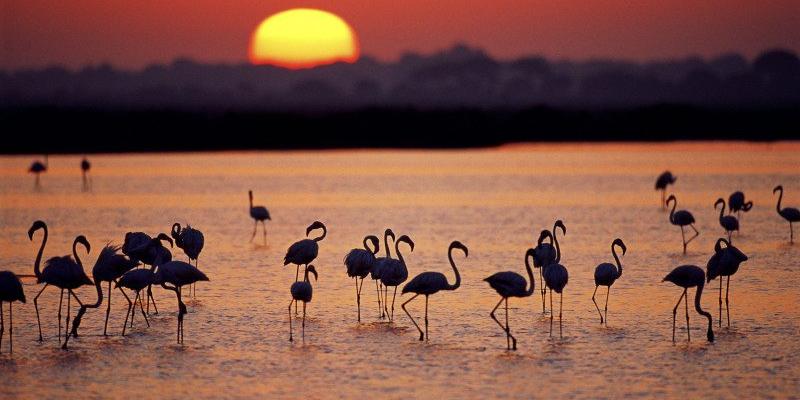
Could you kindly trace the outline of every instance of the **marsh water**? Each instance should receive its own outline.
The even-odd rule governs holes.
[[[14,354],[9,356],[6,335],[0,356],[0,398],[112,397],[167,398],[359,398],[540,398],[553,396],[605,398],[792,397],[800,392],[800,324],[798,259],[800,244],[789,245],[789,225],[777,215],[772,188],[779,183],[785,186],[784,206],[800,206],[800,144],[674,143],[662,144],[523,145],[481,150],[264,152],[196,154],[92,155],[92,192],[81,192],[80,156],[52,156],[40,190],[33,190],[33,176],[25,172],[34,157],[0,156],[0,268],[30,275],[41,234],[29,242],[26,232],[34,219],[46,220],[51,230],[45,257],[68,254],[74,236],[84,233],[93,246],[83,265],[89,272],[100,249],[109,241],[120,243],[126,231],[168,232],[173,222],[188,223],[204,232],[206,243],[198,264],[211,280],[197,285],[197,298],[188,301],[184,345],[175,344],[177,303],[172,292],[155,289],[160,313],[152,316],[150,329],[139,318],[127,337],[119,336],[127,304],[114,292],[109,337],[101,336],[105,307],[89,311],[68,352],[58,348],[56,312],[59,292],[50,288],[39,298],[45,341],[39,342],[32,298],[40,288],[32,278],[24,279],[28,304],[14,304]],[[454,279],[446,257],[449,242],[460,239],[469,249],[469,258],[454,255],[464,282],[458,290],[430,297],[430,341],[420,344],[417,332],[398,305],[410,296],[398,296],[394,324],[379,320],[373,281],[364,282],[361,325],[356,322],[355,285],[347,276],[341,259],[368,234],[379,234],[388,227],[415,240],[414,252],[404,251],[410,275],[437,270]],[[706,286],[701,305],[713,314],[716,343],[705,341],[706,320],[689,307],[692,341],[687,344],[684,314],[678,313],[677,344],[671,341],[672,309],[682,290],[661,280],[672,268],[686,263],[704,267],[722,233],[713,203],[741,189],[756,206],[743,216],[734,244],[751,257],[731,280],[731,328],[718,328],[717,280]],[[563,297],[563,337],[549,335],[550,320],[536,296],[510,300],[510,325],[519,342],[517,352],[507,351],[505,335],[488,314],[499,298],[482,278],[507,269],[524,275],[523,255],[539,234],[560,217],[569,231],[560,241],[570,278]],[[289,342],[288,307],[295,268],[281,266],[287,246],[305,236],[305,227],[317,219],[329,227],[315,264],[319,274],[309,308],[304,341]],[[610,291],[608,327],[602,326],[591,299],[595,265],[613,261],[609,244],[618,236],[628,245],[623,275]],[[670,225],[653,186],[656,176],[667,168],[679,177],[672,189],[681,208],[693,212],[700,235],[682,255],[680,228]],[[271,212],[266,243],[249,241],[254,224],[248,213],[247,189]],[[96,298],[93,286],[76,291],[86,303]],[[409,310],[421,318],[425,301],[414,301]],[[175,259],[186,260],[185,254],[175,248]]]

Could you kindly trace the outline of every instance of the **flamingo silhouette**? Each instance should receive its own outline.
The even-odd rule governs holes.
[[[707,283],[718,277],[720,278],[719,299],[719,325],[721,328],[722,316],[722,277],[727,277],[725,301],[728,329],[730,326],[729,295],[730,277],[737,272],[741,263],[748,260],[748,257],[728,241],[723,238],[719,238],[715,245],[715,253],[709,260],[707,264],[707,271],[706,275]],[[722,248],[723,243],[726,247]]]
[[[188,225],[183,229],[179,223],[174,223],[171,230],[171,235],[174,240],[175,245],[183,251],[191,261],[194,261],[197,268],[198,264],[199,255],[204,246],[204,239],[203,232]],[[192,297],[195,297],[195,284],[190,287]]]
[[[209,281],[209,279],[204,273],[194,266],[182,261],[172,261],[159,265],[153,279],[153,284],[159,284],[164,288],[175,292],[177,297],[178,305],[177,343],[182,344],[184,339],[183,328],[183,319],[187,311],[185,304],[183,303],[181,294],[183,286],[190,285],[199,281]],[[168,283],[173,286],[167,286]]]
[[[753,205],[752,201],[745,202],[745,194],[741,191],[736,191],[730,195],[728,201],[729,213],[737,213],[737,219],[741,220],[741,212],[749,212]]]
[[[90,190],[90,179],[88,176],[89,171],[91,168],[91,164],[85,156],[84,156],[81,162],[82,180],[82,191],[86,191]]]
[[[543,271],[542,267],[547,265],[553,263],[556,257],[556,250],[554,246],[554,242],[557,242],[556,232],[557,233],[556,227],[561,228],[562,234],[566,234],[566,228],[561,220],[557,220],[554,224],[552,231],[543,230],[540,234],[536,248],[534,248],[534,268],[539,269],[541,286],[540,289],[542,300],[542,312],[545,313],[545,299],[546,293],[543,275]],[[544,243],[544,239],[550,238],[550,243]]]
[[[662,209],[666,209],[665,194],[667,186],[675,183],[677,179],[670,171],[666,171],[659,175],[655,184],[655,190],[661,190],[661,203]]]
[[[553,290],[560,295],[559,328],[560,336],[563,337],[562,320],[563,322],[563,290],[568,282],[568,273],[567,268],[560,264],[561,255],[560,246],[557,240],[554,240],[556,251],[556,257],[553,262],[543,267],[543,274],[544,282],[550,290],[549,292],[550,296],[551,315],[550,320],[550,336],[552,336],[552,331],[554,315],[553,302]],[[566,228],[563,226],[564,235],[566,235]]]
[[[790,228],[790,243],[793,243],[793,222],[800,222],[800,210],[791,207],[781,208],[781,203],[783,195],[783,189],[782,185],[777,185],[773,190],[773,194],[778,191],[780,192],[778,200],[776,205],[776,209],[779,215],[789,222]]]
[[[299,276],[299,266],[304,265],[306,266],[316,258],[318,254],[319,248],[318,242],[322,241],[326,237],[327,231],[325,226],[322,222],[316,221],[307,227],[306,234],[308,236],[310,232],[316,229],[322,229],[322,235],[313,239],[303,239],[292,244],[288,249],[284,259],[284,266],[285,266],[291,263],[296,265],[296,282]]]
[[[452,256],[453,249],[459,249],[463,251],[466,257],[468,257],[468,248],[459,241],[453,241],[448,248],[448,259],[455,275],[455,284],[449,284],[445,275],[439,272],[424,272],[416,276],[403,287],[401,294],[412,293],[415,295],[401,305],[401,306],[416,327],[420,333],[420,341],[429,339],[428,330],[428,300],[429,296],[443,290],[453,291],[459,288],[461,283],[461,277]],[[420,295],[425,295],[425,330],[424,334],[417,323],[405,307],[405,306]]]
[[[253,194],[252,190],[249,190],[249,201],[250,207],[249,209],[250,215],[254,220],[254,230],[250,242],[254,240],[257,230],[258,223],[261,222],[263,229],[263,240],[266,245],[266,231],[265,220],[271,220],[270,214],[267,209],[263,206],[253,206]]]
[[[8,302],[9,306],[9,352],[13,353],[13,312],[12,308],[13,302],[18,301],[26,304],[26,300],[21,281],[13,272],[7,271],[0,271],[0,352],[2,352],[2,340],[5,327],[2,306],[3,302]]]
[[[116,287],[120,288],[127,288],[135,292],[135,297],[133,301],[126,295],[128,302],[128,307],[125,320],[123,327],[122,336],[125,336],[126,328],[128,324],[128,319],[130,316],[130,326],[133,327],[133,321],[136,309],[137,300],[142,314],[148,327],[150,326],[140,294],[141,290],[145,289],[153,284],[156,284],[155,279],[154,266],[150,269],[134,269],[125,273],[117,282]]]
[[[356,278],[356,294],[358,314],[357,320],[360,322],[360,304],[361,290],[363,286],[363,280],[372,270],[375,263],[375,256],[379,251],[379,239],[373,235],[369,235],[364,238],[363,243],[364,249],[354,248],[345,257],[343,262],[347,269],[347,275],[352,278]],[[371,242],[374,250],[370,249],[369,244]],[[362,279],[359,286],[358,278]]]
[[[174,246],[173,240],[164,233],[160,233],[154,239],[145,234],[140,232],[128,232],[125,237],[125,241],[122,248],[123,253],[129,256],[131,260],[140,261],[144,264],[152,267],[156,267],[172,260],[172,253],[160,242],[164,241],[170,244],[170,248]],[[154,307],[155,315],[158,311],[155,300],[152,294],[152,287],[148,287],[147,292],[147,310],[149,314],[149,307],[151,300]]]
[[[299,300],[304,303],[303,307],[302,326],[301,334],[304,342],[304,331],[306,315],[306,304],[311,301],[313,293],[313,289],[308,276],[309,273],[313,273],[315,280],[318,279],[317,271],[313,265],[309,265],[305,268],[304,275],[304,280],[295,282],[291,285],[290,290],[292,296],[292,300],[288,307],[289,315],[290,335],[289,342],[293,341],[292,322],[292,315],[291,311],[292,303],[296,304]]]
[[[723,215],[726,207],[725,200],[722,198],[718,198],[714,205],[715,209],[720,205],[722,206],[720,210],[719,221],[720,226],[725,230],[728,237],[728,241],[732,241],[731,236],[733,231],[739,231],[739,222],[737,218],[733,216],[729,215]]]
[[[379,311],[379,318],[385,318],[384,309],[381,299],[383,286],[380,282],[380,277],[384,267],[388,263],[392,261],[390,250],[390,246],[387,239],[391,236],[393,243],[396,242],[395,235],[392,230],[387,228],[384,233],[384,240],[386,256],[384,257],[377,257],[370,273],[371,279],[375,280]]]
[[[688,303],[688,296],[687,292],[688,288],[697,287],[694,302],[696,311],[708,319],[708,325],[707,338],[709,342],[714,342],[714,334],[712,328],[713,323],[711,314],[703,310],[700,303],[705,279],[705,274],[701,268],[693,265],[682,265],[672,270],[662,281],[669,281],[684,289],[683,292],[673,310],[673,342],[675,342],[675,330],[677,309],[681,302],[685,297],[686,311],[687,333],[688,341],[691,341],[689,324]]]
[[[44,163],[37,160],[33,162],[29,168],[28,172],[35,174],[35,188],[40,188],[40,174],[46,172],[48,169],[49,163],[48,159],[48,155],[44,155]]]
[[[596,287],[592,296],[592,300],[600,316],[600,324],[607,323],[608,300],[611,286],[621,277],[623,271],[623,267],[615,250],[615,246],[619,246],[622,250],[622,254],[625,255],[627,248],[623,241],[619,237],[611,243],[611,251],[616,264],[616,265],[609,263],[602,263],[597,266],[594,273],[594,278]],[[599,308],[598,304],[596,303],[595,296],[599,286],[605,286],[608,288],[607,293],[604,311],[605,311],[605,319]]]
[[[412,252],[414,248],[414,242],[406,235],[401,235],[395,243],[395,249],[398,259],[390,259],[385,262],[382,268],[380,278],[381,283],[385,286],[384,309],[385,313],[389,316],[389,321],[392,322],[397,289],[398,286],[407,280],[408,276],[408,270],[403,257],[399,250],[399,244],[404,242],[409,245]],[[391,312],[387,309],[388,303],[388,288],[394,286],[394,291]]]
[[[530,287],[523,276],[515,272],[510,271],[498,272],[484,279],[501,297],[500,301],[496,305],[490,313],[490,317],[501,327],[506,334],[507,338],[507,350],[517,350],[516,339],[511,333],[510,330],[508,314],[508,297],[518,297],[520,298],[529,297],[534,293],[535,283],[533,272],[528,261],[529,257],[535,258],[535,252],[533,248],[526,251],[524,262],[530,283]],[[495,313],[497,308],[505,301],[505,326],[496,318]]]
[[[674,225],[679,226],[681,229],[683,245],[683,254],[686,254],[687,249],[687,245],[699,235],[699,231],[694,226],[695,220],[693,216],[689,211],[681,210],[676,211],[677,201],[676,197],[674,195],[670,195],[666,203],[668,206],[670,202],[673,202],[672,209],[669,216],[669,222]],[[695,231],[695,235],[687,241],[685,235],[684,226],[690,226]]]
[[[33,234],[40,229],[43,230],[43,239],[37,254],[34,266],[34,274],[38,282],[41,278],[40,266],[43,254],[48,238],[48,229],[46,223],[40,220],[38,220],[33,223],[28,232],[29,239],[33,241]],[[43,341],[40,318],[39,317],[37,301],[38,295],[34,300],[37,316],[37,321],[39,332],[39,342]],[[59,341],[60,339],[60,327],[61,320],[60,316],[61,308],[61,301],[63,301],[63,289],[61,292],[61,298],[59,306],[58,318],[59,326]],[[39,293],[39,295],[43,292],[47,285],[45,285]]]
[[[112,282],[114,283],[127,272],[136,267],[140,263],[129,259],[118,253],[121,247],[109,245],[105,246],[99,255],[92,271],[93,278],[97,293],[97,301],[93,304],[82,305],[72,324],[72,336],[78,337],[78,331],[82,317],[88,308],[99,308],[103,300],[103,295],[101,286],[102,282],[108,282],[108,295],[106,315],[104,325],[103,336],[107,336],[107,328],[111,307]],[[125,292],[120,289],[119,290],[130,304],[130,300]]]

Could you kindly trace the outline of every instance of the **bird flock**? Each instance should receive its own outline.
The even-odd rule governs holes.
[[[174,292],[178,303],[176,342],[184,343],[183,318],[187,312],[182,289],[189,286],[189,296],[195,296],[194,283],[210,280],[198,267],[198,260],[204,245],[203,233],[189,225],[173,224],[169,235],[160,233],[153,237],[143,232],[126,232],[122,246],[107,243],[100,252],[92,269],[92,279],[86,273],[80,256],[79,245],[88,255],[92,247],[84,235],[77,236],[72,243],[71,254],[50,257],[41,268],[48,237],[48,226],[38,219],[28,230],[29,241],[41,230],[41,242],[34,263],[32,278],[43,285],[33,299],[40,341],[44,340],[38,304],[39,298],[50,285],[60,290],[59,306],[57,312],[59,345],[67,350],[70,337],[77,337],[82,318],[89,309],[99,308],[105,299],[106,311],[103,335],[107,336],[112,294],[115,289],[122,294],[128,305],[121,335],[133,326],[137,308],[148,327],[151,304],[154,314],[159,312],[152,293],[153,285]],[[414,250],[414,241],[407,235],[396,236],[392,229],[386,229],[383,235],[384,257],[379,257],[381,240],[375,235],[365,235],[361,248],[352,248],[343,259],[347,276],[354,279],[358,322],[362,321],[361,300],[364,281],[369,276],[375,283],[378,318],[393,323],[398,288],[402,285],[401,295],[413,294],[400,306],[419,333],[419,341],[429,340],[429,297],[439,292],[457,290],[463,282],[453,253],[463,253],[463,258],[469,258],[469,248],[457,239],[448,245],[447,258],[455,276],[452,282],[441,272],[422,272],[409,280],[409,271],[402,252]],[[508,298],[530,298],[535,292],[536,281],[533,269],[538,269],[542,311],[546,314],[549,292],[550,337],[553,333],[555,319],[554,292],[558,295],[559,336],[563,335],[563,294],[569,280],[568,268],[561,264],[562,250],[558,235],[566,236],[568,230],[562,220],[556,220],[551,229],[542,230],[535,245],[525,251],[523,261],[527,278],[515,271],[500,271],[484,279],[500,298],[488,315],[505,333],[507,350],[517,350],[517,340],[509,326]],[[727,202],[721,197],[714,202],[714,209],[720,209],[719,222],[727,237],[718,238],[705,270],[695,265],[679,265],[662,279],[684,289],[673,310],[672,338],[674,342],[678,307],[684,302],[688,341],[692,340],[689,325],[689,288],[695,288],[694,307],[696,312],[708,320],[707,341],[714,341],[713,316],[701,307],[701,298],[705,285],[719,278],[719,328],[723,318],[723,279],[725,279],[725,305],[728,328],[730,324],[729,294],[730,279],[748,257],[732,244],[733,232],[739,232],[741,213],[752,210],[753,201],[745,201],[744,193],[737,191],[730,195]],[[285,266],[292,264],[296,267],[295,280],[290,287],[289,320],[289,340],[294,342],[293,321],[299,317],[299,303],[303,302],[301,336],[304,340],[306,312],[313,295],[311,276],[317,281],[319,274],[313,263],[328,232],[324,223],[315,221],[306,228],[306,237],[290,245],[283,260]],[[600,263],[594,270],[595,289],[591,297],[602,324],[608,324],[608,306],[611,286],[622,277],[623,265],[620,258],[629,250],[622,239],[616,237],[609,246],[613,262]],[[684,255],[689,243],[699,236],[694,217],[688,210],[677,210],[677,198],[673,195],[666,196],[667,187],[678,179],[668,171],[658,177],[655,188],[661,192],[661,208],[666,209],[671,205],[668,222],[680,227]],[[20,277],[9,271],[0,271],[0,351],[5,330],[3,303],[9,303],[9,351],[13,351],[13,302],[27,302]],[[784,188],[779,184],[772,191],[777,195],[776,212],[790,224],[790,243],[793,243],[793,223],[800,221],[798,208],[782,207]],[[251,243],[255,238],[259,222],[263,228],[263,237],[266,244],[266,220],[272,220],[266,207],[253,205],[253,192],[249,191],[249,212],[255,223]],[[405,307],[420,296],[425,297],[425,314],[421,324]],[[95,285],[97,298],[93,303],[84,303],[74,291],[84,285]],[[165,244],[182,250],[190,262],[174,260]],[[600,286],[606,286],[606,297],[602,311],[597,301],[597,292]],[[34,163],[30,171],[39,173],[48,168],[46,163]],[[66,307],[62,342],[61,321],[66,290]],[[79,305],[78,312],[71,321],[72,299]],[[504,323],[495,314],[502,305],[504,309]],[[687,241],[685,227],[692,228],[693,234]],[[310,237],[317,230],[319,235]]]

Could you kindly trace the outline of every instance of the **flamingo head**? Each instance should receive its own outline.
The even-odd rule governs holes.
[[[555,228],[557,227],[561,228],[563,236],[564,235],[566,235],[567,231],[566,232],[566,228],[562,220],[561,221],[560,219],[556,221],[554,225],[553,232],[555,235]]]
[[[725,206],[725,202],[724,199],[720,198],[718,198],[714,204],[714,209],[716,209],[721,203],[724,211]]]
[[[618,238],[617,238],[613,241],[612,246],[616,245],[620,247],[622,250],[622,254],[625,255],[627,250],[627,248],[622,239]]]
[[[394,242],[396,239],[394,232],[391,229],[387,228],[384,233],[384,237],[391,237]]]
[[[168,236],[164,233],[160,233],[156,238],[156,240],[165,241],[169,243],[171,248],[175,246],[174,245],[173,239]]]
[[[181,225],[178,223],[174,223],[171,230],[171,235],[173,238],[177,238],[180,234],[182,229]]]
[[[312,224],[307,227],[306,231],[306,235],[308,236],[310,232],[316,229],[323,229],[323,231],[327,231],[325,226],[322,222],[318,221],[314,221]]]
[[[380,248],[380,242],[377,236],[373,235],[370,235],[365,238],[365,242],[367,240],[372,243],[372,248],[374,249],[371,253],[376,254],[379,252]]]
[[[410,239],[410,237],[406,235],[402,235],[397,239],[397,243],[404,242],[408,244],[412,252],[414,250],[414,246],[415,246],[414,242]]]
[[[314,275],[314,278],[316,282],[318,279],[318,274],[313,264],[312,265],[308,265],[307,269],[307,273],[308,272]]]
[[[468,249],[464,244],[459,241],[454,241],[450,244],[449,248],[449,251],[452,251],[454,249],[459,249],[463,251],[466,257],[468,257]]]
[[[33,235],[37,230],[41,229],[45,229],[47,228],[46,224],[42,221],[38,220],[33,223],[28,232],[29,239],[33,241]]]
[[[89,253],[91,248],[90,244],[87,239],[84,235],[80,235],[74,239],[74,244],[82,244],[85,248],[87,252],[88,253]]]
[[[773,194],[774,194],[779,191],[782,192],[783,192],[783,188],[782,185],[780,185],[776,186],[773,190]]]
[[[668,204],[672,201],[677,202],[676,196],[672,194],[667,198],[666,203],[667,204]]]
[[[537,245],[541,245],[547,237],[551,240],[550,241],[551,245],[553,241],[552,234],[549,230],[542,230],[537,241]]]

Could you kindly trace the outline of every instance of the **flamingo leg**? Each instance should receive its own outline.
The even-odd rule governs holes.
[[[378,280],[375,280],[376,288],[377,299],[379,311],[379,318],[383,319],[383,311],[381,303],[381,295]]]
[[[304,301],[303,311],[302,322],[301,336],[304,343],[304,333],[306,317],[306,307],[307,303]]]
[[[728,276],[727,278],[726,289],[725,300],[727,319],[727,327],[730,328],[730,320],[729,299],[729,292],[730,280],[730,276]]]
[[[719,326],[721,329],[722,313],[722,295],[723,277],[719,276],[720,285],[719,286],[719,295],[718,299],[719,309]]]
[[[128,308],[126,314],[125,320],[123,325],[122,336],[125,336],[126,328],[127,328],[128,320],[130,316],[132,307],[133,307],[133,304],[130,299],[126,296],[125,296],[127,300],[128,304]],[[136,294],[136,298],[138,298],[138,291]],[[118,288],[121,290],[122,292],[122,288]]]
[[[677,309],[686,294],[686,289],[684,289],[684,290],[673,310],[673,342],[675,342],[676,319]]]
[[[63,303],[63,294],[64,290],[62,288],[61,290],[60,299],[59,303],[59,307],[57,315],[58,327],[58,335],[59,345],[61,342],[61,314]]]
[[[295,299],[291,300],[289,305],[288,308],[289,321],[290,329],[290,334],[289,341],[291,342],[293,341],[292,332],[292,304],[296,301],[294,300]]]
[[[681,230],[683,246],[683,254],[686,254],[687,244],[685,237],[684,227],[682,226],[680,226]]]
[[[790,243],[793,243],[793,224],[790,220]]]
[[[397,289],[397,286],[394,287],[393,299],[392,303],[391,312],[390,321],[393,321],[393,314],[395,302]],[[388,289],[387,290],[388,292]]]
[[[299,264],[297,264],[296,269],[296,278],[295,282],[297,282],[299,278]],[[295,314],[297,317],[298,313],[298,305],[296,301],[295,303]]]
[[[360,324],[360,295],[359,291],[358,278],[356,278],[355,281],[356,292],[357,306],[357,320]]]
[[[594,292],[592,296],[592,300],[597,310],[600,317],[600,323],[603,324],[604,320],[603,315],[599,308],[598,304],[597,304],[595,299],[596,293],[599,287],[599,285],[596,285]]]
[[[542,313],[545,314],[546,312],[545,306],[546,300],[546,292],[545,285],[543,277],[543,267],[539,268],[541,286],[540,293],[541,291],[542,303]]]
[[[686,295],[684,300],[686,316],[687,328],[687,337],[689,342],[691,341],[690,334],[689,318],[688,309],[688,295]]]
[[[39,314],[38,305],[38,298],[49,285],[45,284],[44,286],[34,298],[33,302],[34,302],[36,312],[38,328],[39,330],[39,342],[43,341],[40,318]]]
[[[516,339],[510,332],[509,318],[508,305],[508,298],[505,298],[505,311],[506,325],[507,341],[509,337],[510,338],[512,342],[511,350],[517,350]]]
[[[138,291],[133,301],[133,309],[131,313],[130,323],[130,327],[133,328],[134,322],[135,313],[137,302],[140,301],[140,294]]]
[[[263,243],[266,247],[266,234],[267,236],[265,221],[262,220],[261,223],[262,223],[263,233]]]
[[[4,325],[2,307],[2,301],[0,301],[0,354],[2,351],[2,341],[4,330]],[[9,304],[11,304],[10,301]]]
[[[178,302],[179,310],[178,314],[177,331],[176,335],[177,337],[177,342],[178,344],[182,343],[181,336],[181,328],[183,317],[182,309],[181,304],[182,306],[181,293],[181,289],[180,287],[176,287],[176,294]]]
[[[252,242],[254,239],[257,232],[258,220],[254,220],[254,227],[253,234],[252,234],[250,242]]]
[[[699,231],[695,228],[693,224],[688,225],[692,228],[695,233],[695,234],[686,242],[688,246],[688,242],[689,243],[699,236]]]
[[[559,335],[563,340],[563,292],[559,294],[560,300],[559,321]]]
[[[71,289],[69,289],[67,299],[67,309],[65,323],[65,338],[62,347],[66,351],[68,343],[69,336],[70,338],[69,326],[71,303],[71,297],[73,294]]]
[[[554,314],[553,310],[552,293],[552,289],[549,290],[551,316],[550,319],[550,330],[549,334],[551,338],[552,336],[553,322]]]
[[[145,312],[144,307],[142,303],[142,299],[140,296],[139,299],[140,310],[146,322],[147,327],[149,328],[150,326],[149,321]]]
[[[104,326],[103,336],[107,336],[107,329],[108,321],[111,309],[111,297],[112,289],[111,285],[112,283],[113,282],[109,281],[108,286],[108,300],[106,316]]]
[[[495,306],[490,313],[490,317],[497,323],[506,334],[507,336],[507,349],[510,349],[509,340],[509,331],[506,326],[505,326],[496,318],[495,313],[495,312],[503,302],[506,298],[505,297],[501,297],[500,301]]]
[[[9,322],[10,320],[9,329],[9,346],[10,344],[9,351],[11,353],[13,353],[13,309],[12,311],[13,302],[9,302]],[[2,313],[0,309],[0,311],[0,316]]]
[[[389,319],[390,323],[391,322],[391,318],[389,317],[388,302],[388,288],[389,287],[385,286],[383,288],[384,300],[383,302],[385,317]]]
[[[609,284],[607,292],[605,307],[604,309],[605,317],[605,323],[607,327],[607,320],[608,302],[610,294],[610,290],[611,286]]]
[[[429,295],[426,295],[425,298],[425,340],[427,341],[429,340],[428,327],[429,323],[428,318],[428,305]]]
[[[406,305],[412,301],[417,297],[420,295],[416,294],[408,300],[401,304],[401,307],[403,310],[407,315],[419,332],[420,334],[419,340],[422,341],[424,337],[423,331],[421,329],[415,320],[411,315],[406,308]]]
[[[152,285],[148,285],[147,292],[146,291],[147,303],[147,312],[149,315],[149,307],[151,300],[154,308],[154,313],[158,316],[158,312],[155,300],[152,294]]]

